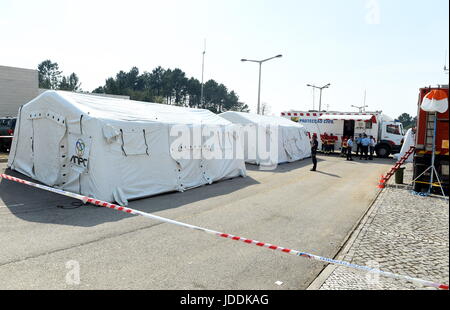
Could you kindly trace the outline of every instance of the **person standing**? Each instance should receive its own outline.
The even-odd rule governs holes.
[[[347,153],[347,152],[348,142],[347,144],[348,138],[345,136],[343,136],[341,146],[341,157],[346,157]]]
[[[370,136],[369,154],[369,160],[373,160],[373,156],[375,149],[376,141],[374,137],[372,136]]]
[[[348,140],[347,141],[347,160],[349,161],[353,161],[352,156],[353,140],[351,136],[350,136]]]
[[[311,145],[311,156],[313,164],[313,169],[312,167],[311,171],[316,171],[317,165],[317,156],[316,158],[318,146],[317,136],[315,133],[312,138]]]
[[[357,147],[356,151],[356,155],[357,157],[359,153],[362,158],[362,138],[363,140],[362,134],[358,134],[360,135],[356,138],[356,143]]]
[[[335,149],[335,142],[336,140],[332,133],[331,133],[329,137],[329,153],[334,153]]]
[[[366,134],[365,133],[361,141],[362,148],[361,157],[360,155],[360,159],[361,161],[363,157],[363,155],[365,160],[368,160],[368,156],[369,146],[371,142],[370,141],[370,140]]]
[[[326,153],[326,149],[328,136],[326,132],[324,134],[320,136],[321,138],[321,146],[322,144],[321,148],[322,152]]]

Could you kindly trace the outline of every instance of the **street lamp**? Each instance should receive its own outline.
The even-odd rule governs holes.
[[[329,88],[331,85],[331,83],[329,83],[321,87],[316,86],[311,84],[307,84],[308,87],[313,87],[313,89],[319,89],[320,91],[319,108],[319,113],[321,110],[321,106],[322,94],[322,90],[326,88]]]
[[[261,84],[261,73],[262,63],[266,62],[275,58],[281,58],[282,56],[281,54],[276,56],[262,60],[257,60],[241,59],[242,62],[254,62],[259,64],[259,76],[258,95],[258,101],[257,110],[257,114],[260,114],[260,102]]]
[[[204,49],[202,55],[203,55],[202,60],[202,73],[201,88],[200,105],[202,105],[204,100],[204,65],[206,50],[206,38],[204,41]]]
[[[359,106],[351,105],[351,107],[359,109],[359,113],[361,113],[365,112],[365,108],[369,106],[365,105],[363,106]]]

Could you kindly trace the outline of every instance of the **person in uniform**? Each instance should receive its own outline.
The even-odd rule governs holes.
[[[361,141],[362,148],[362,152],[360,158],[361,161],[363,157],[363,155],[365,160],[368,160],[368,156],[369,146],[371,142],[371,141],[365,133]]]
[[[347,160],[349,161],[353,161],[352,156],[353,140],[354,139],[350,136],[347,141]]]
[[[313,164],[313,169],[312,167],[311,171],[316,171],[317,165],[317,156],[316,158],[318,146],[317,136],[315,133],[312,138],[311,145],[311,156]]]
[[[328,140],[329,154],[334,153],[335,147],[335,139],[332,133],[331,133]]]
[[[322,146],[321,147],[322,152],[326,153],[326,149],[328,136],[326,132],[324,134],[320,135],[321,139]]]
[[[362,134],[359,134],[358,138],[357,136],[355,143],[356,142],[357,147],[356,151],[356,155],[357,157],[359,153],[362,158],[363,151],[362,148],[362,138],[363,140]]]
[[[342,137],[341,148],[341,157],[345,157],[347,155],[347,151],[348,143],[347,144],[348,138],[345,136]]]
[[[369,153],[369,160],[373,160],[373,156],[375,151],[376,141],[374,137],[372,136],[370,136]]]

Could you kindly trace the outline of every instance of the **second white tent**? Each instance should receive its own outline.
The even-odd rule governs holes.
[[[310,141],[308,134],[304,126],[281,117],[260,115],[240,112],[230,112],[220,114],[221,117],[233,123],[242,125],[246,131],[244,156],[247,163],[267,166],[300,160],[311,156]],[[268,152],[269,148],[274,148],[276,152]],[[257,133],[256,135],[247,133],[252,130]]]

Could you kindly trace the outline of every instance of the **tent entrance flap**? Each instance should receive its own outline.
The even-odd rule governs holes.
[[[31,119],[32,125],[32,158],[35,177],[44,183],[51,186],[56,185],[60,176],[60,173],[63,161],[67,161],[66,155],[64,155],[67,145],[63,140],[66,133],[66,127],[51,120],[43,117],[41,118],[36,117]],[[48,147],[54,145],[58,147]]]

